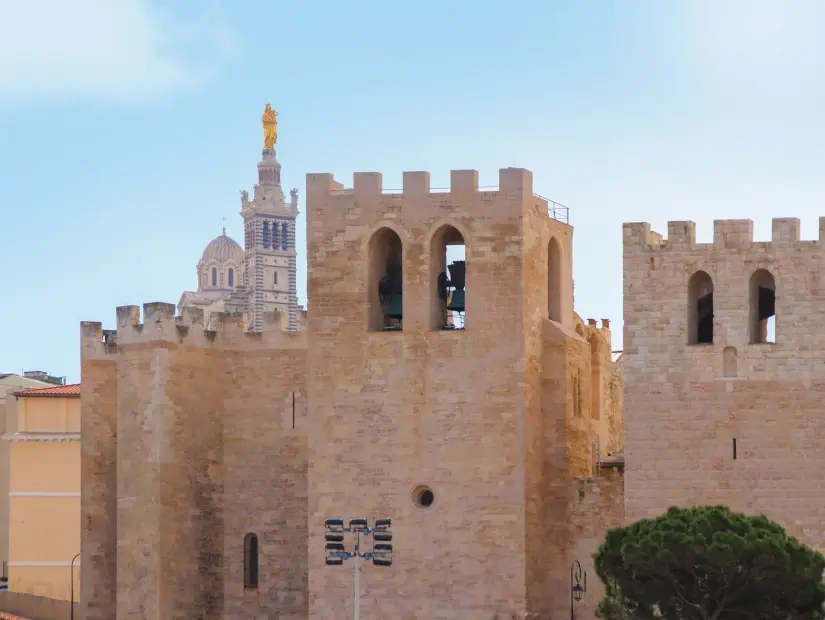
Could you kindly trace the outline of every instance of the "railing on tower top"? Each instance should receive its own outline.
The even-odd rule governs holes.
[[[551,218],[569,225],[569,207],[545,197],[535,193],[534,196],[547,202],[548,206],[548,213]]]

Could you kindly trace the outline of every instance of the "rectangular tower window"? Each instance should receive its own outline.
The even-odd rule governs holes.
[[[732,442],[732,452],[733,460],[737,460],[737,439],[733,437]]]
[[[273,283],[274,285],[278,285],[278,274],[279,273],[275,272],[273,274]]]

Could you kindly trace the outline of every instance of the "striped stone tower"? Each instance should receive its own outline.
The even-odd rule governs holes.
[[[298,213],[298,189],[292,189],[290,203],[286,202],[281,183],[281,166],[276,157],[275,145],[277,141],[277,114],[268,104],[262,118],[264,132],[264,147],[261,160],[258,164],[258,182],[254,187],[252,199],[243,191],[241,212],[245,229],[244,285],[248,295],[248,327],[250,331],[262,331],[264,312],[280,310],[287,319],[287,327],[291,330],[299,330],[296,272],[295,224]]]

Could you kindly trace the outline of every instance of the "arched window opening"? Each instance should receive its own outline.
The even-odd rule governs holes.
[[[402,264],[403,250],[401,240],[397,233],[388,228],[382,228],[375,233],[369,243],[368,256],[368,280],[367,284],[369,329],[376,331],[393,331],[402,329],[403,307],[403,268]]]
[[[234,288],[234,269],[230,267],[228,270],[228,284],[229,288]]]
[[[431,304],[430,319],[432,329],[464,329],[466,316],[466,245],[462,234],[453,226],[445,225],[433,235],[430,250]]]
[[[211,284],[213,288],[217,287],[218,281],[217,269],[216,267],[212,267],[211,272]]]
[[[751,275],[749,286],[750,306],[749,316],[750,324],[750,343],[775,343],[775,315],[776,289],[774,277],[770,272],[764,269],[759,269]]]
[[[257,534],[252,533],[247,533],[244,539],[244,587],[250,589],[254,589],[258,587],[259,559],[259,546]]]
[[[551,321],[560,322],[562,321],[561,312],[562,308],[561,301],[562,294],[561,287],[561,275],[562,271],[561,267],[562,257],[560,245],[557,239],[554,236],[549,242],[547,258],[547,271],[548,317]]]
[[[714,336],[713,331],[713,283],[711,277],[705,271],[698,271],[691,276],[688,285],[688,344],[712,344]]]
[[[289,247],[288,240],[288,226],[285,221],[282,225],[281,234],[282,250],[286,251]]]
[[[277,222],[272,222],[271,227],[271,248],[277,250],[279,246],[279,226]]]
[[[264,249],[268,249],[270,246],[270,229],[269,222],[264,222],[263,227],[262,244]]]

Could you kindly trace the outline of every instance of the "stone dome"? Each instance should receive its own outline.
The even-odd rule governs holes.
[[[216,262],[222,264],[230,260],[234,260],[238,265],[243,260],[244,252],[242,248],[238,243],[224,233],[210,242],[206,247],[201,258],[202,263]]]

